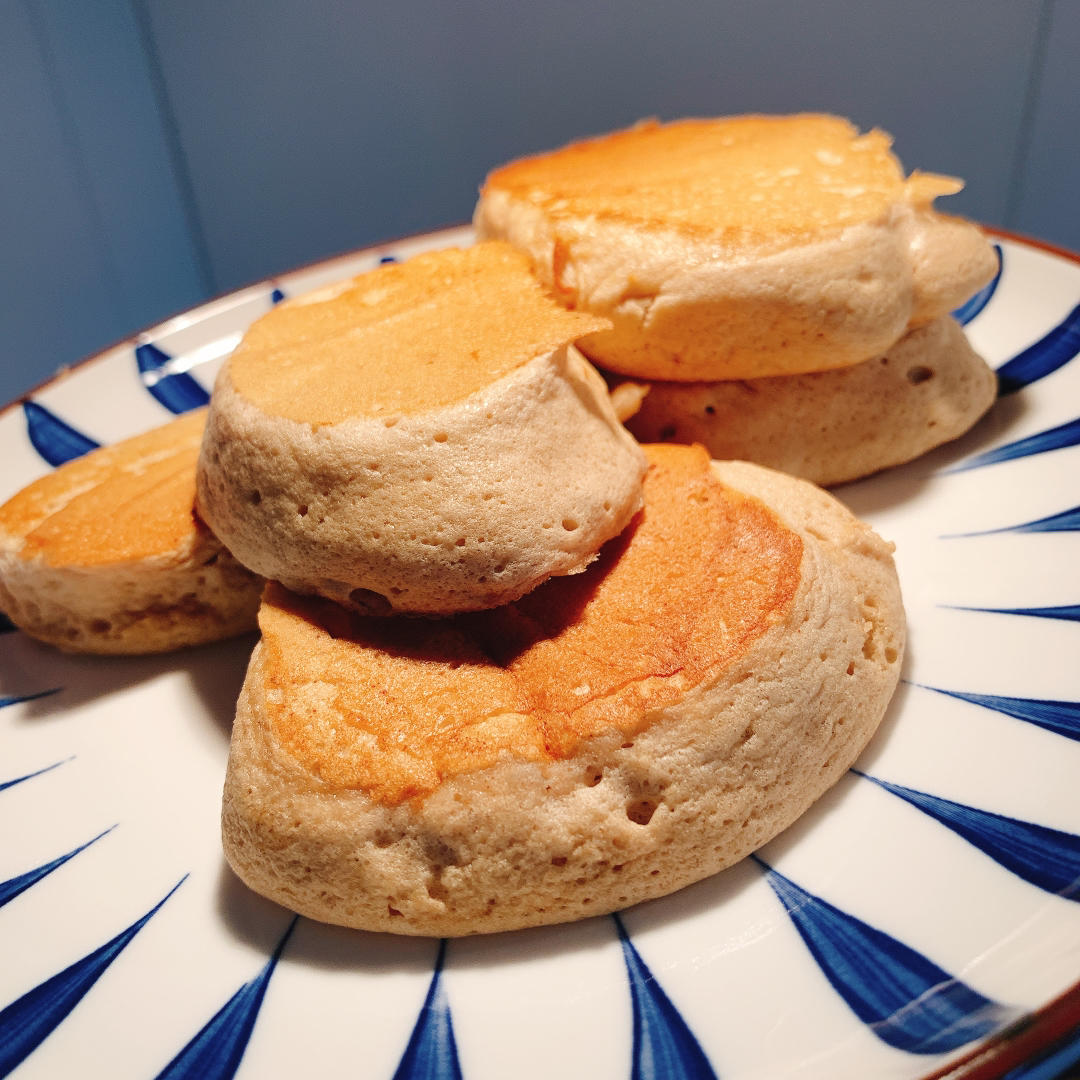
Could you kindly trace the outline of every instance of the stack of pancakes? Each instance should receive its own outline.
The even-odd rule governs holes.
[[[110,651],[85,632],[43,632],[72,601],[67,581],[95,579],[79,618],[127,628],[124,649],[166,647],[148,616],[207,608],[207,566],[235,567],[238,620],[174,640],[176,645],[235,631],[250,615],[254,590],[264,577],[256,644],[237,709],[222,806],[225,856],[251,887],[302,914],[343,925],[413,934],[460,935],[572,920],[670,892],[732,864],[785,828],[845,772],[878,726],[896,685],[904,648],[904,615],[890,546],[814,484],[742,461],[716,462],[702,446],[639,445],[619,421],[606,385],[581,352],[650,357],[650,373],[779,354],[764,334],[688,347],[724,327],[713,299],[689,317],[689,343],[664,359],[671,338],[626,344],[630,287],[643,309],[663,305],[636,276],[618,304],[587,311],[567,290],[586,281],[565,245],[547,284],[529,256],[498,240],[430,253],[281,304],[252,326],[217,378],[207,418],[198,415],[59,469],[0,508],[0,602],[22,627],[63,647]],[[823,314],[850,371],[873,318],[854,311],[858,293],[909,347],[920,318],[982,276],[954,272],[962,287],[910,286],[906,307],[880,282],[836,301],[857,326]],[[920,276],[895,230],[936,230],[929,208],[879,212],[851,193],[852,234],[872,274]],[[812,342],[818,283],[778,288],[773,323]],[[136,490],[154,492],[158,542],[129,544],[141,523],[129,509]],[[94,562],[79,550],[76,530],[106,514]],[[591,227],[620,236],[634,230],[584,200]],[[809,241],[777,205],[792,245],[844,247],[837,237]],[[692,221],[702,193],[661,203]],[[646,251],[699,267],[701,253],[662,253],[644,229]],[[188,577],[168,593],[160,579],[167,568]],[[214,546],[182,559],[193,535]],[[793,273],[776,238],[768,256]],[[141,581],[142,593],[115,590],[117,581]],[[732,266],[745,256],[732,232]]]
[[[733,864],[791,823],[848,769],[879,723],[897,682],[904,639],[904,617],[890,547],[817,487],[746,463],[711,463],[702,448],[649,446],[643,511],[584,574],[553,578],[510,605],[444,620],[361,616],[325,599],[268,587],[260,615],[261,634],[238,705],[224,793],[223,837],[229,863],[250,886],[303,915],[349,926],[411,934],[461,935],[572,920],[665,894]]]
[[[972,350],[950,313],[989,281],[997,268],[992,247],[972,224],[934,212],[932,201],[963,186],[952,178],[917,172],[906,178],[882,131],[860,134],[849,122],[831,116],[806,114],[650,123],[504,166],[487,177],[474,217],[479,236],[503,238],[528,254],[538,275],[569,309],[605,316],[613,325],[582,340],[582,351],[623,386],[631,430],[644,441],[702,442],[716,458],[745,458],[827,485],[851,480],[909,460],[965,432],[992,405],[996,387],[992,372]]]

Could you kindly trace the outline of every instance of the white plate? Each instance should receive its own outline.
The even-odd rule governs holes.
[[[910,658],[882,730],[852,772],[798,824],[743,864],[667,899],[573,925],[445,943],[352,932],[299,919],[245,890],[222,863],[217,811],[233,708],[251,639],[164,657],[128,660],[68,657],[10,631],[0,638],[0,957],[0,1075],[17,1066],[19,1077],[356,1077],[577,1078],[674,1077],[921,1077],[971,1056],[1016,1019],[1028,1019],[955,1075],[993,1076],[1066,1033],[1056,1061],[1079,1057],[1080,991],[1052,1006],[1080,977],[1080,378],[1079,263],[1018,240],[1002,238],[1003,274],[968,330],[988,361],[1026,383],[965,438],[908,466],[839,490],[838,495],[894,542],[910,620]],[[127,437],[198,401],[244,327],[276,299],[374,265],[380,258],[469,240],[460,228],[337,259],[213,302],[88,361],[0,415],[3,498],[87,444]],[[1009,1076],[1055,1076],[1050,1061]]]

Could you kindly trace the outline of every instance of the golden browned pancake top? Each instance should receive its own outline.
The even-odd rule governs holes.
[[[393,418],[450,405],[487,386],[533,359],[610,325],[604,318],[564,310],[533,280],[526,257],[499,241],[462,249],[438,250],[362,274],[336,289],[281,304],[252,325],[228,364],[235,389],[266,413],[316,425],[337,423],[356,416]]]
[[[0,508],[0,530],[26,539],[19,556],[28,559],[38,557],[51,566],[93,567],[164,556],[186,549],[196,529],[205,528],[194,516],[196,462],[207,411],[198,410],[156,429],[89,454],[61,466],[27,486]]]
[[[861,136],[849,121],[829,115],[801,114],[792,116],[747,116],[713,119],[689,119],[662,125],[654,121],[503,166],[489,176],[483,192],[499,190],[536,206],[554,220],[596,218],[705,235],[729,248],[768,247],[807,239],[825,230],[879,220],[906,197],[919,204],[961,189],[960,181],[930,174],[915,174],[906,182],[899,162],[890,151],[891,137],[877,129]]]
[[[363,618],[326,601],[300,597],[270,585],[261,613],[265,706],[275,737],[305,768],[331,785],[366,791],[374,800],[391,805],[430,793],[447,777],[489,766],[505,754],[535,762],[567,757],[587,738],[614,729],[629,738],[648,722],[650,711],[678,702],[694,687],[716,676],[787,612],[800,580],[802,541],[761,502],[725,487],[714,477],[701,447],[648,447],[650,465],[644,486],[645,509],[584,574],[553,579],[509,607],[443,621]]]

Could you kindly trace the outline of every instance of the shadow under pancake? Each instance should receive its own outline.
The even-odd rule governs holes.
[[[596,560],[582,573],[550,578],[515,602],[498,608],[441,618],[394,615],[364,615],[346,610],[330,600],[292,593],[280,587],[273,589],[273,604],[335,639],[378,651],[394,658],[454,665],[477,659],[467,654],[479,650],[485,660],[503,669],[540,641],[553,639],[578,622],[608,575],[615,568],[646,516],[642,509],[621,534],[605,544]]]
[[[327,971],[351,971],[368,974],[395,972],[426,974],[432,971],[440,939],[369,932],[332,925],[301,917],[289,942],[286,956],[290,963]],[[216,910],[225,929],[239,942],[270,953],[293,916],[292,912],[249,889],[234,873],[222,857],[216,895]]]
[[[387,972],[431,972],[440,939],[436,937],[403,935],[347,928],[301,917],[288,948],[288,962],[328,971],[351,971],[368,974]],[[484,970],[511,966],[537,959],[579,956],[610,947],[617,939],[617,931],[609,914],[566,923],[448,939],[455,968]],[[294,913],[247,888],[223,859],[218,880],[216,910],[226,930],[239,942],[265,950],[271,949]],[[676,897],[667,897],[629,910],[637,912],[652,908],[663,913],[663,905]],[[746,883],[729,878],[727,882],[741,888]],[[692,886],[676,896],[696,889]]]
[[[142,685],[175,670],[178,666],[177,653],[146,656],[100,656],[66,653],[17,633],[0,653],[0,692],[5,696],[20,696],[53,689],[58,692],[25,701],[21,712],[22,719],[39,721],[60,716],[74,709],[103,697]]]
[[[699,917],[733,903],[749,888],[760,880],[761,874],[748,855],[732,866],[666,896],[643,902],[626,909],[621,914],[631,934],[645,933]],[[701,941],[702,949],[707,948],[709,943]],[[762,913],[771,915],[770,911]]]
[[[642,509],[632,520],[622,533],[605,544],[594,562],[582,573],[551,578],[513,604],[463,617],[463,623],[496,664],[504,668],[543,639],[553,639],[578,622],[606,578],[618,564],[643,522],[647,511]]]
[[[455,968],[490,970],[550,957],[580,956],[611,947],[617,938],[617,931],[610,916],[602,915],[572,922],[451,939],[453,963]]]
[[[0,696],[29,697],[21,704],[21,722],[42,722],[63,717],[85,705],[117,693],[130,690],[175,672],[187,672],[193,688],[217,727],[227,734],[230,730],[236,700],[255,638],[249,635],[172,652],[142,656],[103,656],[66,653],[17,633],[0,649]]]
[[[193,690],[203,705],[206,714],[227,740],[230,736],[238,699],[253,649],[258,639],[256,634],[246,634],[239,637],[189,650],[189,662],[184,667]]]

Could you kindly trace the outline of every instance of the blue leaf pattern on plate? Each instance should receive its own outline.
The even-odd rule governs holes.
[[[86,849],[116,826],[112,826],[91,839],[67,853],[43,865],[0,883],[0,908],[6,904],[72,858]]]
[[[1075,507],[1035,520],[1015,525],[968,533],[944,534],[941,539],[965,538],[1013,532],[1018,533],[1043,533],[1080,531],[1080,507]]]
[[[1066,423],[980,454],[947,470],[948,473],[954,473],[1070,447],[1080,444],[1080,417]]]
[[[857,1016],[885,1043],[910,1053],[927,1054],[946,1053],[990,1034],[1016,1015],[1015,1011],[983,996],[905,944],[807,892],[752,855],[767,872],[767,879],[823,973]]]
[[[209,393],[187,372],[168,373],[167,366],[172,360],[171,356],[152,343],[144,343],[135,348],[136,361],[145,386],[152,396],[169,411],[175,414],[181,414],[206,405],[209,401]]]
[[[6,781],[0,781],[0,792],[11,787],[44,774],[73,759],[71,757],[44,767],[28,774]]]
[[[158,1075],[157,1080],[229,1080],[236,1072],[248,1043],[273,971],[298,920],[295,915],[259,975],[242,986],[165,1068]]]
[[[1042,338],[1005,363],[997,369],[999,395],[1011,394],[1052,373],[1071,361],[1080,353],[1080,305],[1076,305],[1063,321]]]
[[[715,1080],[716,1075],[696,1038],[638,953],[618,916],[612,915],[618,929],[630,985],[633,1017],[632,1080]]]
[[[100,444],[86,436],[36,402],[24,401],[23,406],[29,440],[36,451],[50,465],[57,466],[80,457],[97,448]]]
[[[286,293],[281,289],[276,287],[272,290],[271,297],[271,301],[274,306],[286,299]]]
[[[444,938],[440,943],[434,971],[424,1003],[402,1058],[394,1074],[394,1080],[463,1080],[454,1036],[450,1010],[441,978],[446,952],[446,942]]]
[[[0,1077],[6,1076],[39,1046],[71,1012],[125,947],[186,879],[186,874],[152,909],[125,930],[89,954],[25,994],[0,1012]]]
[[[1005,529],[999,531],[1009,531],[1031,533],[1080,531],[1080,506],[1052,515]]]
[[[0,698],[0,708],[11,706],[17,704],[39,699],[59,692],[64,688],[60,687],[56,687],[23,695],[5,696]]]
[[[1024,616],[1071,621],[1080,621],[1080,605],[1066,605],[1043,607],[1021,608],[991,608],[955,605],[941,605],[952,610]]]
[[[940,694],[978,705],[1035,725],[1052,732],[1076,740],[1080,740],[1080,702],[1048,699],[1036,699],[980,694],[948,690],[928,686],[924,688]]]
[[[1044,890],[1072,900],[1080,900],[1080,836],[972,807],[885,781],[867,774],[852,770],[919,809],[959,835],[1001,865],[1026,881]]]
[[[997,269],[991,281],[959,307],[952,312],[952,316],[962,325],[967,325],[984,309],[994,295],[1000,281],[1003,267],[1003,252],[1000,244],[993,245],[997,260]]]

